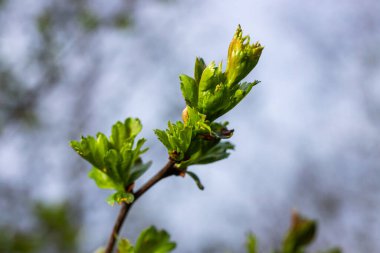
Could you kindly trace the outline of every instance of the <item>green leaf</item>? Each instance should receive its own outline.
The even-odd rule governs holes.
[[[120,171],[121,157],[117,151],[113,149],[110,149],[106,154],[104,159],[105,161],[105,168],[101,170],[104,171],[112,180],[118,184],[122,184],[122,179],[123,175],[120,173],[123,171]]]
[[[115,189],[119,188],[109,176],[100,170],[95,167],[94,167],[89,171],[88,176],[89,178],[93,179],[99,188],[106,189]]]
[[[110,141],[113,145],[116,150],[120,150],[124,143],[128,138],[125,126],[122,122],[119,121],[113,125],[112,128],[112,133],[110,137]]]
[[[82,158],[86,159],[85,157],[86,155],[86,151],[88,150],[83,150],[83,148],[81,142],[76,140],[73,140],[69,142],[69,144],[75,152],[79,154]],[[83,136],[81,140],[82,142],[83,138]]]
[[[159,140],[163,143],[168,150],[169,156],[174,160],[179,161],[183,159],[185,154],[191,143],[192,137],[192,127],[184,124],[178,120],[175,125],[169,121],[168,124],[168,128],[166,131],[160,130],[155,130],[156,135],[157,135]]]
[[[110,141],[113,145],[115,149],[120,151],[125,145],[127,145],[131,148],[133,144],[133,140],[142,129],[142,125],[139,119],[129,118],[127,118],[123,123],[119,121],[115,124],[113,125],[112,129],[112,133],[110,139]]]
[[[145,163],[146,164],[139,162],[141,163],[137,163],[132,167],[131,172],[129,179],[130,183],[134,182],[136,180],[140,177],[148,170],[152,163],[150,160],[149,162]]]
[[[206,91],[211,89],[217,85],[215,76],[216,69],[215,64],[215,62],[211,62],[204,70],[202,74],[201,78],[199,82],[199,92],[202,92]],[[200,93],[199,97],[200,95],[203,93]]]
[[[167,132],[165,130],[155,129],[154,132],[163,145],[169,150],[173,150],[173,147],[172,147],[170,142],[169,139]]]
[[[165,253],[170,252],[176,247],[175,243],[170,241],[170,237],[168,233],[166,231],[162,230],[161,231],[157,230],[154,226],[148,228],[143,231],[142,232],[137,240],[135,247],[135,253]]]
[[[209,91],[205,92],[199,101],[198,105],[202,113],[206,114],[209,121],[213,121],[219,117],[227,112],[226,108],[231,102],[229,94],[230,91],[228,89],[226,85],[221,83],[217,85],[214,91]]]
[[[107,138],[103,133],[99,133],[98,132],[96,141],[95,146],[92,151],[93,155],[94,158],[97,164],[97,167],[100,168],[104,167],[104,160],[106,153],[109,148],[109,143]]]
[[[178,144],[178,145],[183,153],[185,153],[189,147],[190,143],[191,143],[192,135],[192,129],[189,127],[185,126],[184,125],[182,129],[178,129],[178,134],[179,138],[178,139],[180,140]],[[181,121],[180,123],[182,123]]]
[[[194,128],[193,135],[194,137],[196,134],[203,133],[211,133],[211,130],[209,121],[206,120],[206,115],[203,114],[192,108],[188,106],[187,109],[188,116],[187,120],[185,124]]]
[[[96,162],[94,155],[96,147],[96,140],[91,136],[84,137],[82,136],[80,141],[71,141],[70,144],[73,149],[83,158],[92,164],[92,165],[97,166],[101,165]]]
[[[196,174],[190,171],[186,171],[186,175],[187,173],[195,182],[200,190],[204,190],[204,187],[199,178]]]
[[[206,164],[211,163],[227,158],[229,155],[228,150],[232,150],[234,149],[234,145],[229,142],[220,142],[212,148],[207,151],[203,156],[198,159],[197,164]]]
[[[206,65],[203,59],[198,57],[197,57],[195,62],[194,73],[194,78],[197,85],[199,84],[201,77],[203,72],[206,67]]]
[[[118,253],[134,253],[135,251],[133,246],[129,241],[128,239],[122,238],[120,240],[119,238],[118,245]]]
[[[185,162],[181,163],[180,167],[193,165],[196,164],[207,164],[211,163],[227,158],[229,155],[228,150],[230,150],[234,149],[234,145],[229,142],[219,142],[214,146],[209,149],[203,150],[199,153],[191,157],[188,161],[183,161]]]
[[[249,93],[253,86],[258,85],[256,84],[261,83],[257,80],[251,83],[246,82],[241,84],[239,84],[239,87],[233,95],[233,97],[229,100],[231,101],[229,105],[226,109],[226,111],[228,111],[235,107],[245,96]]]
[[[129,177],[131,168],[133,165],[135,161],[134,160],[134,154],[133,150],[126,148],[121,150],[121,154],[122,160],[121,165],[119,170],[122,178],[125,185],[126,187],[129,183]]]
[[[182,93],[187,105],[191,106],[195,106],[197,105],[198,97],[198,88],[195,80],[192,78],[186,75],[180,75],[181,87],[181,89]]]
[[[124,202],[128,204],[132,203],[134,200],[134,195],[131,193],[127,193],[122,191],[118,191],[118,192],[111,194],[107,199],[107,203],[112,206],[116,203],[120,204]]]
[[[221,123],[217,123],[213,122],[211,125],[211,129],[213,136],[214,136],[221,139],[227,139],[232,137],[234,130],[230,130],[227,128],[228,122]]]
[[[246,245],[247,253],[258,253],[257,248],[257,241],[255,237],[252,233],[249,233],[247,237]]]
[[[143,139],[139,139],[133,152],[134,154],[133,160],[135,161],[141,154],[145,153],[148,149],[149,148],[146,148],[142,150],[141,149],[143,145],[146,141],[146,139],[142,138]]]
[[[132,119],[134,118],[127,118],[124,123],[127,130],[128,136],[130,138],[134,138],[140,133],[142,129],[142,125],[139,119],[138,118]]]
[[[70,144],[73,149],[81,156],[89,162],[94,166],[99,168],[103,168],[104,166],[104,158],[105,154],[109,147],[108,139],[107,138],[104,134],[98,132],[96,140],[93,136],[82,137],[80,142],[76,141],[71,141]]]

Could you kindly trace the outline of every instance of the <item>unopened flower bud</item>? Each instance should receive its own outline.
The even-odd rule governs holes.
[[[228,85],[231,86],[237,83],[247,76],[252,69],[256,66],[261,55],[263,48],[258,42],[250,45],[250,37],[248,36],[243,37],[242,30],[239,25],[233,38],[229,46],[227,66],[226,70]]]
[[[182,113],[182,118],[184,123],[186,124],[187,121],[189,116],[188,115],[188,107],[186,106]]]

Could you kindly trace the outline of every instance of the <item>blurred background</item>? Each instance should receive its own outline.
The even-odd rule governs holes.
[[[106,242],[119,208],[107,206],[105,199],[109,192],[100,189],[86,176],[91,166],[81,160],[68,145],[69,140],[101,131],[109,135],[112,123],[130,116],[140,118],[144,126],[142,135],[147,138],[150,149],[144,158],[155,162],[142,181],[155,173],[167,160],[166,150],[154,136],[152,129],[165,128],[168,120],[179,120],[184,105],[179,86],[178,74],[192,75],[195,56],[202,56],[206,62],[226,60],[228,45],[239,23],[253,41],[259,40],[266,48],[256,68],[245,80],[262,80],[243,102],[220,120],[228,120],[235,133],[231,140],[236,146],[229,159],[211,165],[194,167],[206,188],[202,193],[189,178],[170,178],[157,185],[134,206],[121,233],[134,241],[141,229],[151,225],[166,229],[178,243],[176,252],[191,253],[242,252],[246,234],[251,231],[257,235],[263,252],[277,246],[289,224],[290,210],[295,209],[319,222],[319,236],[311,249],[316,250],[338,245],[347,253],[380,252],[380,53],[380,2],[375,0],[317,1],[285,0],[254,1],[242,0],[225,1],[165,0],[117,0],[111,1],[91,0],[0,0],[0,252],[91,252]]]

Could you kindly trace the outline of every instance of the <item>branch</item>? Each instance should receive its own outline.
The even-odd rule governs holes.
[[[133,203],[128,204],[124,202],[123,203],[115,223],[112,231],[106,248],[105,253],[112,253],[119,233],[122,226],[128,214],[130,209],[135,202],[147,191],[158,182],[162,179],[172,175],[178,175],[180,174],[178,170],[175,166],[175,162],[170,159],[169,160],[166,165],[155,175],[138,190],[136,192],[134,195],[135,199]]]

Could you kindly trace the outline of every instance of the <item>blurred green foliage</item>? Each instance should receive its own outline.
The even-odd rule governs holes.
[[[93,11],[92,13],[89,9],[85,9],[79,13],[79,21],[83,28],[88,31],[92,31],[98,28],[100,23],[99,19]]]
[[[271,252],[274,253],[304,253],[308,252],[307,249],[316,237],[317,228],[317,224],[315,220],[311,220],[302,216],[294,211],[292,217],[291,224],[288,230],[285,234],[281,248]],[[124,238],[120,238],[118,244],[118,253],[168,253],[175,249],[176,243],[170,241],[170,235],[164,230],[159,231],[153,226],[142,231],[136,242],[134,247],[129,240]],[[246,240],[246,253],[259,253],[258,244],[256,237],[252,233],[248,233]],[[342,252],[338,247],[323,251],[318,251],[318,253],[340,253]],[[103,253],[105,249],[100,249],[95,252],[98,253]]]
[[[317,221],[309,219],[302,216],[298,212],[293,212],[290,227],[285,234],[281,248],[273,251],[273,253],[304,253],[308,252],[307,249],[316,237],[317,229]],[[247,235],[246,247],[247,253],[259,253],[258,248],[257,240],[255,236],[251,233]],[[327,250],[323,251],[319,251],[318,253],[341,253],[341,250],[337,248]]]
[[[56,205],[49,205],[41,203],[37,203],[34,208],[33,213],[34,218],[32,227],[27,229],[19,230],[12,226],[4,226],[0,227],[0,252],[5,253],[31,253],[48,252],[67,253],[78,252],[79,232],[79,223],[75,214],[75,210],[68,203],[64,203]]]
[[[121,30],[129,28],[133,23],[133,3],[124,3],[120,8],[106,15],[100,15],[96,9],[92,5],[91,1],[83,0],[85,1],[68,1],[54,2],[45,5],[40,9],[35,18],[35,32],[32,41],[37,43],[33,44],[27,55],[25,55],[25,62],[21,62],[16,66],[11,65],[9,59],[4,58],[0,58],[0,132],[5,126],[20,123],[25,126],[36,126],[39,120],[39,116],[36,110],[43,99],[48,94],[62,85],[62,79],[66,74],[69,64],[61,63],[63,49],[67,50],[69,48],[75,52],[77,45],[69,44],[73,41],[64,38],[79,38],[84,41],[91,40],[91,35],[101,28],[111,30]],[[26,78],[20,74],[25,72],[16,69],[30,68],[32,65],[37,78]],[[9,1],[4,0],[0,0],[0,14],[8,8],[1,8],[6,7]],[[74,83],[79,80],[73,80]]]

